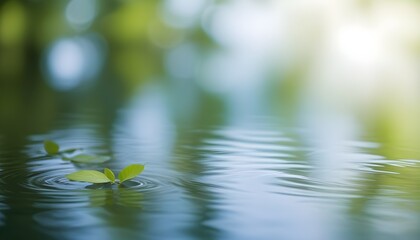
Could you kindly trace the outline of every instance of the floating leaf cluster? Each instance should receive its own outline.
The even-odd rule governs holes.
[[[98,164],[99,163],[103,163],[109,161],[111,158],[108,156],[101,156],[84,154],[80,154],[70,157],[65,156],[64,154],[74,152],[80,149],[74,148],[60,151],[60,149],[59,145],[55,142],[50,140],[46,140],[45,142],[44,140],[44,148],[46,152],[50,155],[59,155],[64,160],[66,160],[78,163],[94,163]]]
[[[116,183],[120,184],[127,180],[131,179],[135,177],[141,173],[144,169],[144,165],[140,164],[133,164],[124,168],[118,175],[118,179],[115,178],[115,174],[111,169],[107,168],[104,169],[104,172],[93,170],[80,170],[70,174],[66,175],[69,180],[76,181],[92,183]],[[47,139],[44,143],[44,148],[46,152],[50,155],[59,155],[63,160],[70,161],[77,163],[92,164],[96,164],[103,163],[112,159],[108,156],[101,156],[85,154],[80,154],[70,157],[65,156],[64,154],[74,152],[80,149],[74,148],[60,151],[60,146],[55,142]]]
[[[138,164],[133,164],[124,168],[118,175],[118,179],[116,179],[114,174],[112,170],[105,168],[103,173],[99,171],[93,170],[82,170],[66,175],[69,180],[93,183],[116,183],[116,182],[120,184],[127,180],[131,179],[135,177],[141,173],[144,169],[144,165]]]

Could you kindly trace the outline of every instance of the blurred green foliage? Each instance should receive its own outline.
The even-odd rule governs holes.
[[[46,131],[60,111],[84,111],[79,107],[95,109],[105,114],[101,117],[108,119],[119,106],[137,92],[144,83],[153,81],[158,82],[165,81],[164,57],[167,50],[179,43],[182,39],[193,38],[196,44],[207,47],[209,41],[200,26],[195,26],[183,29],[168,25],[162,17],[163,1],[155,1],[151,0],[139,1],[126,0],[122,1],[93,1],[96,5],[96,14],[91,24],[86,28],[82,29],[72,26],[66,17],[66,10],[70,1],[27,1],[8,0],[0,2],[0,128],[6,132],[10,129],[15,129],[20,126],[22,132]],[[46,74],[46,58],[51,45],[63,38],[83,37],[89,34],[96,34],[104,41],[104,65],[92,85],[85,84],[78,87],[77,91],[59,92],[48,85],[48,74]]]

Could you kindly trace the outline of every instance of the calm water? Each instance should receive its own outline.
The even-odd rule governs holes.
[[[420,102],[418,62],[420,33],[415,23],[420,17],[418,1],[221,1],[199,0],[107,1],[85,0],[53,1],[7,1],[0,1],[0,240],[204,240],[208,239],[229,240],[416,240],[420,239]],[[121,186],[98,185],[68,181],[65,176],[77,170],[110,168],[117,172],[132,163],[145,164],[145,172]],[[79,152],[111,156],[111,161],[98,165],[77,164],[47,155],[42,148],[45,139],[57,141],[63,149],[80,148]]]
[[[385,156],[383,144],[368,137],[361,139],[332,138],[329,142],[309,128],[293,127],[283,123],[278,115],[253,114],[238,118],[225,118],[218,111],[202,109],[209,119],[193,122],[175,121],[164,102],[156,95],[139,94],[139,99],[118,109],[107,118],[102,118],[103,113],[90,109],[80,112],[60,111],[45,131],[21,131],[19,136],[12,137],[11,131],[0,136],[0,239],[233,239],[396,239],[419,239],[420,195],[419,181],[420,161],[412,159],[391,159]],[[96,185],[67,181],[65,175],[79,169],[100,169],[107,167],[120,171],[128,163],[145,163],[146,171],[123,187]],[[44,154],[42,142],[46,138],[56,140],[65,148],[81,147],[87,152],[113,156],[112,161],[101,165],[78,165]],[[418,149],[402,149],[414,152]]]

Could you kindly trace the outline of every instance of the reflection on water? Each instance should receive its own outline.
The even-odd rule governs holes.
[[[0,6],[0,239],[289,239],[293,240],[378,239],[420,239],[420,166],[419,49],[420,31],[416,24],[420,18],[419,3],[412,1],[301,0],[297,1],[212,1],[208,0],[116,1],[79,0],[47,2],[5,0]],[[147,167],[141,175],[121,185],[79,183],[66,180],[65,175],[77,170],[111,168],[118,172],[130,163],[143,163]],[[46,138],[59,142],[63,149],[77,148],[86,153],[111,156],[112,160],[103,164],[77,164],[44,154],[42,143]]]
[[[241,120],[243,125],[217,122],[198,127],[178,128],[176,136],[173,123],[158,121],[169,117],[158,91],[152,90],[140,95],[139,102],[120,110],[113,127],[105,132],[101,122],[92,123],[92,114],[77,115],[63,114],[48,134],[30,135],[22,146],[10,146],[2,145],[0,167],[1,172],[0,211],[1,234],[19,239],[30,236],[34,239],[73,239],[76,232],[78,239],[88,239],[101,237],[107,239],[171,239],[360,239],[390,239],[394,236],[403,236],[407,239],[416,239],[418,235],[420,190],[418,190],[420,161],[412,159],[389,159],[381,153],[382,143],[366,139],[335,138],[334,146],[321,148],[313,134],[306,129],[289,127],[279,124],[276,117],[260,116]],[[146,162],[146,169],[143,174],[120,187],[107,184],[95,185],[68,181],[64,176],[77,169],[99,169],[109,167],[118,171],[131,162]],[[64,147],[84,147],[88,152],[113,155],[114,159],[105,165],[79,165],[44,155],[41,142],[46,138],[56,139]],[[23,233],[16,227],[25,222],[33,227]],[[144,115],[141,126],[135,120]]]

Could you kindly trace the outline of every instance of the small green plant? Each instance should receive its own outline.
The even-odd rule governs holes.
[[[78,163],[93,163],[91,164],[98,163],[103,163],[109,161],[111,158],[108,156],[101,156],[85,154],[79,154],[74,156],[68,157],[67,158],[64,154],[68,153],[72,153],[81,149],[74,148],[63,150],[60,151],[60,147],[56,142],[49,140],[45,140],[44,143],[44,150],[50,155],[60,155],[60,157],[64,160],[70,161]]]
[[[66,160],[79,163],[103,163],[108,161],[112,158],[108,156],[101,156],[84,154],[80,154],[72,157],[62,157],[63,160]]]
[[[144,165],[140,164],[133,164],[124,168],[118,175],[118,179],[115,178],[115,175],[111,169],[105,168],[103,173],[99,171],[93,170],[82,170],[66,175],[66,178],[72,181],[76,181],[92,183],[112,183],[112,184],[116,183],[120,184],[127,180],[131,179],[135,177],[141,173],[144,169]]]
[[[60,148],[58,144],[56,142],[49,140],[45,140],[44,143],[44,148],[46,152],[50,155],[55,155],[59,153],[59,148]]]

